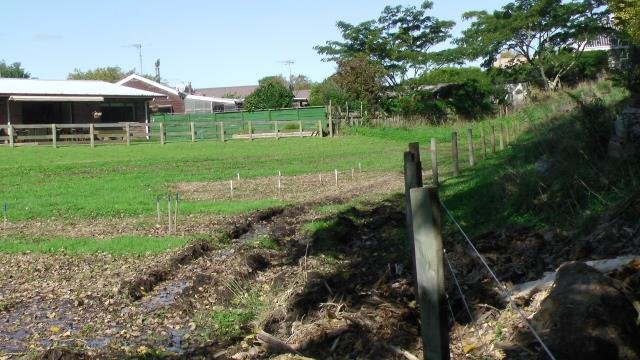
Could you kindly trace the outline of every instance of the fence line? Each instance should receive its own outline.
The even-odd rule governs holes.
[[[162,144],[167,142],[186,141],[193,142],[207,140],[225,141],[231,139],[243,139],[252,140],[260,138],[311,137],[322,137],[325,132],[325,125],[321,120],[269,121],[256,121],[250,120],[240,122],[236,121],[218,122],[203,121],[143,123],[134,122],[112,123],[47,124],[18,124],[0,125],[0,143],[12,147],[23,144],[46,144],[56,147],[62,142],[69,144],[88,144],[93,148],[96,144],[119,143],[129,145],[133,142],[158,142]]]

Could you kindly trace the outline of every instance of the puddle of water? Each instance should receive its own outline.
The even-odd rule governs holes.
[[[169,342],[166,348],[167,351],[172,353],[183,354],[185,350],[182,348],[183,340],[183,336],[187,333],[183,330],[177,330],[171,329],[169,333]]]
[[[242,235],[238,239],[238,241],[244,243],[251,243],[255,241],[261,237],[267,235],[269,230],[267,225],[261,222],[252,225],[250,231]]]
[[[181,280],[179,281],[171,282],[166,284],[163,288],[158,289],[157,294],[153,296],[148,298],[141,303],[141,307],[148,311],[154,311],[161,308],[171,305],[176,301],[177,297],[181,295],[184,290],[189,284],[189,282],[185,280]]]

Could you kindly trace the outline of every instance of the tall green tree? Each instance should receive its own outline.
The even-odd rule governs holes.
[[[637,0],[609,0],[609,5],[613,13],[616,25],[620,27],[622,32],[626,34],[631,41],[636,45],[640,45],[640,5]]]
[[[384,89],[384,79],[385,71],[383,67],[376,62],[365,57],[356,57],[338,61],[338,67],[336,72],[333,76],[334,80],[340,88],[344,90],[349,101],[363,101],[370,105],[377,104],[383,95]]]
[[[333,75],[323,81],[312,86],[310,93],[309,104],[312,106],[322,106],[330,103],[335,104],[343,104],[348,101],[347,93],[336,82]]]
[[[114,83],[129,75],[133,74],[135,70],[131,70],[125,73],[120,67],[114,66],[112,67],[99,67],[95,69],[86,71],[81,70],[76,68],[73,72],[69,74],[67,78],[70,80],[100,80],[109,82]]]
[[[284,79],[280,76],[270,76],[260,80],[258,88],[244,99],[244,108],[250,111],[265,109],[273,109],[290,107],[294,96],[285,84]]]
[[[9,65],[3,60],[0,63],[0,78],[30,78],[30,73],[23,69],[20,62],[15,62]]]
[[[460,54],[468,60],[482,59],[485,67],[490,67],[497,56],[504,51],[510,51],[520,56],[535,69],[539,81],[545,89],[552,90],[557,89],[564,74],[573,68],[583,53],[588,42],[602,35],[610,34],[613,30],[607,25],[610,12],[604,0],[516,0],[491,13],[484,11],[471,11],[462,15],[465,20],[474,20],[469,28],[463,32],[463,36],[455,40]],[[554,73],[549,75],[546,71],[548,62],[558,58],[554,55],[564,54],[562,64],[556,64]]]
[[[426,14],[433,6],[433,1],[424,1],[419,7],[413,6],[404,7],[400,6],[386,6],[378,19],[366,21],[356,25],[341,21],[336,24],[343,37],[343,41],[328,41],[323,45],[315,46],[314,49],[323,56],[325,61],[341,61],[357,57],[365,57],[381,65],[386,71],[385,76],[387,85],[396,85],[409,77],[418,76],[435,64],[439,58],[430,53],[432,47],[450,38],[450,32],[455,23],[451,21],[445,21]]]

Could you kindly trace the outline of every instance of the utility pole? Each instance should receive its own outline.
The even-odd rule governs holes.
[[[292,74],[292,66],[295,62],[295,60],[292,60],[291,59],[287,60],[279,61],[279,63],[281,63],[288,67],[289,73],[289,87],[292,92],[293,90],[293,86],[292,79],[293,81]]]

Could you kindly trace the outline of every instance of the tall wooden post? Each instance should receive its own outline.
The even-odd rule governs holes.
[[[90,122],[89,127],[90,146],[92,148],[96,147],[95,146],[95,127],[93,123],[91,123]]]
[[[131,145],[130,144],[130,125],[127,121],[127,123],[125,123],[125,141],[127,146]]]
[[[190,122],[190,127],[191,141],[193,142],[197,141],[196,140],[195,123],[194,122]]]
[[[448,360],[450,356],[449,351],[448,318],[446,310],[446,303],[444,283],[443,248],[442,241],[440,205],[436,186],[426,188],[414,188],[410,190],[410,196],[412,220],[412,228],[408,230],[413,233],[416,270],[416,277],[418,297],[418,303],[420,310],[421,326],[424,360]]]
[[[162,121],[159,126],[160,138],[160,144],[164,145],[166,141],[165,134],[164,124]]]
[[[487,153],[486,148],[486,142],[484,129],[482,126],[480,129],[481,139],[481,143],[482,159],[485,160],[486,160]]]
[[[248,121],[248,125],[249,137],[250,140],[253,140],[253,136],[252,121]]]
[[[319,137],[323,137],[322,122],[323,121],[319,120],[317,121],[318,131],[318,135]]]
[[[278,121],[276,121],[278,120],[274,121],[275,133],[276,139],[279,139],[279,132],[278,125]]]
[[[299,123],[299,137],[301,137],[302,139],[303,135],[303,128],[302,121],[298,121]]]
[[[407,240],[413,255],[413,241],[412,220],[410,196],[410,189],[422,187],[423,184],[419,148],[419,143],[410,143],[409,145],[410,151],[404,152],[404,169],[405,191],[405,210],[406,218],[405,218],[407,229]],[[411,261],[413,273],[415,273],[416,268],[415,257],[413,256]]]
[[[501,151],[504,150],[504,129],[503,124],[500,124],[499,141],[499,148]]]
[[[57,135],[56,124],[51,124],[51,129],[52,147],[55,148],[57,147]]]
[[[468,153],[469,151],[469,162],[470,166],[474,166],[475,164],[474,154],[473,143],[472,129],[470,127],[467,131]]]
[[[454,131],[454,132],[451,133],[451,158],[453,161],[453,176],[457,176],[460,175],[460,164],[458,161],[458,133]]]
[[[496,151],[496,143],[495,130],[495,126],[493,125],[491,125],[491,151],[492,155],[495,155]]]
[[[220,132],[220,137],[222,142],[225,142],[225,137],[224,122],[219,122]]]
[[[432,178],[432,182],[433,186],[439,186],[438,174],[437,155],[437,141],[435,138],[431,138],[431,143],[430,150],[431,156]]]
[[[349,106],[347,101],[346,103],[346,111],[345,122],[348,124],[350,124],[349,113]]]

